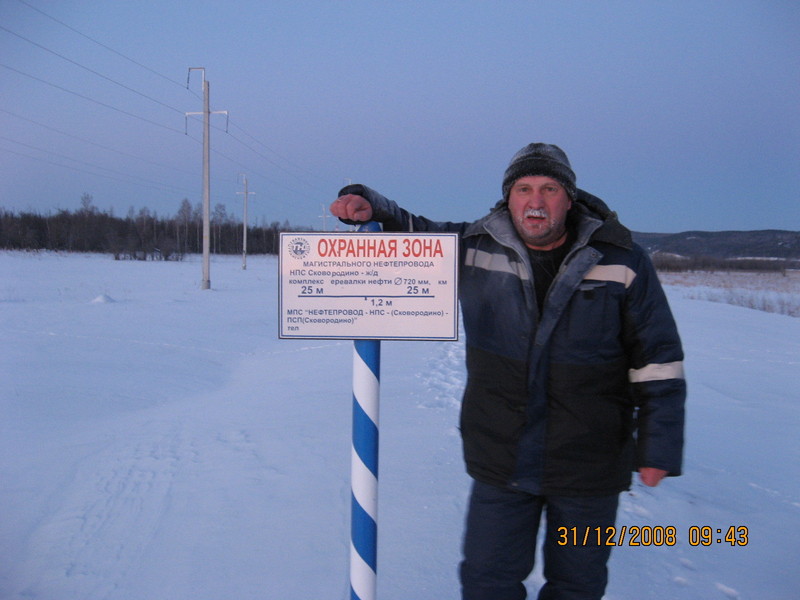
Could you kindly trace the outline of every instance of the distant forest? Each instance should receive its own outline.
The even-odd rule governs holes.
[[[800,261],[788,259],[777,259],[773,260],[761,258],[738,259],[734,258],[724,258],[700,255],[694,256],[678,256],[661,253],[657,251],[650,253],[655,268],[659,271],[675,272],[698,271],[712,272],[719,271],[777,272],[785,275],[787,270],[795,270],[800,269]]]
[[[186,254],[202,254],[202,208],[184,199],[173,217],[160,217],[145,207],[137,211],[131,208],[126,217],[117,217],[111,212],[103,212],[93,205],[91,194],[81,196],[81,207],[73,212],[64,209],[45,215],[29,212],[14,213],[0,208],[0,250],[42,250],[109,253],[117,260],[181,260]],[[634,233],[634,238],[647,249],[658,271],[785,271],[800,269],[800,261],[797,257],[799,232],[781,231],[760,231],[756,232],[689,232],[678,234],[656,234]],[[210,214],[211,252],[217,254],[240,254],[243,246],[241,222],[228,215],[224,204],[217,204]],[[279,232],[306,230],[283,223],[247,227],[247,254],[278,254]]]
[[[132,207],[126,217],[117,217],[111,212],[103,212],[93,205],[91,194],[84,194],[81,199],[81,208],[75,211],[62,210],[46,215],[29,212],[14,213],[0,208],[0,248],[10,250],[49,250],[75,252],[96,252],[112,254],[116,259],[157,260],[181,260],[184,255],[202,253],[202,205],[194,206],[185,198],[174,217],[160,217],[145,207],[136,212]],[[210,215],[211,237],[211,252],[218,254],[237,254],[243,252],[243,224],[229,216],[224,205],[217,203]],[[247,242],[247,254],[278,254],[279,232],[294,230],[288,223],[273,222],[267,225],[248,227]]]

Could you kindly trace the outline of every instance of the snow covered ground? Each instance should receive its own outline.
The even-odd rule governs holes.
[[[0,253],[0,599],[97,600],[343,599],[348,597],[349,485],[352,344],[348,342],[277,340],[277,260],[250,256],[246,272],[237,257],[212,259],[212,291],[200,291],[201,267],[197,256],[182,263],[115,262],[106,256]],[[677,545],[619,546],[612,553],[608,599],[795,599],[800,597],[800,441],[800,319],[684,297],[678,289],[667,288],[686,347],[689,397],[685,475],[651,489],[637,484],[622,497],[619,526],[676,527]],[[463,374],[463,343],[390,342],[382,346],[381,429],[378,596],[382,600],[458,598],[456,567],[469,480],[463,471],[456,425]],[[690,527],[709,526],[716,541],[731,526],[747,527],[747,545],[691,546]],[[542,581],[538,569],[529,580],[532,594]]]

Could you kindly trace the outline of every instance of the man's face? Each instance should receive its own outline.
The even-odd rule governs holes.
[[[557,180],[544,176],[526,176],[517,180],[510,190],[508,204],[514,226],[524,243],[529,247],[536,250],[549,250],[562,245],[566,231],[566,215],[571,206],[571,201],[565,189]]]

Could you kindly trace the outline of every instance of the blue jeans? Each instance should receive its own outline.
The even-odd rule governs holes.
[[[615,523],[619,496],[583,497],[539,496],[477,482],[473,484],[467,517],[463,548],[464,557],[460,567],[462,600],[523,600],[528,596],[523,582],[533,570],[538,530],[543,510],[546,516],[546,530],[543,544],[544,574],[546,582],[539,592],[538,600],[601,600],[608,580],[606,564],[612,547],[597,544],[597,535],[588,536],[587,544],[583,546],[583,535],[587,528],[600,527],[603,532]],[[572,527],[577,527],[578,544],[571,543],[574,539]]]

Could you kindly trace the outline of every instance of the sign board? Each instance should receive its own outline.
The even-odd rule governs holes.
[[[456,340],[458,336],[457,272],[458,266],[458,236],[454,233],[310,233],[280,233],[280,338],[420,340]]]

